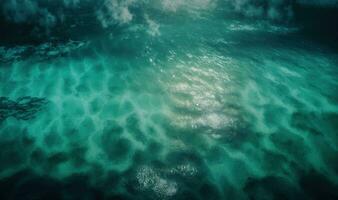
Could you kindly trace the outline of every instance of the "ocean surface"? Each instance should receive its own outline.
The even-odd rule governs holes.
[[[109,0],[93,2],[69,1],[70,5],[46,5],[26,0],[22,8],[19,1],[6,0],[0,5],[2,9],[0,26],[0,199],[176,199],[188,200],[199,199],[255,199],[259,200],[286,199],[310,199],[331,200],[338,199],[338,46],[336,8],[313,4],[293,5],[293,14],[285,14],[285,6],[280,4],[257,15],[246,13],[259,4],[246,5],[244,0],[240,5],[208,0],[176,1],[123,1]],[[63,20],[59,20],[57,8],[63,13]],[[49,11],[48,19],[43,10]]]

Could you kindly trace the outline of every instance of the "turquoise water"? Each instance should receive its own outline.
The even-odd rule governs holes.
[[[169,12],[149,10],[142,20],[137,19],[99,34],[91,34],[84,39],[74,40],[70,39],[46,41],[32,44],[3,45],[0,49],[0,145],[0,193],[3,199],[158,199],[336,199],[338,179],[338,78],[338,55],[336,49],[300,34],[301,27],[293,24],[276,24],[266,20],[224,16],[222,9],[203,9],[194,7],[188,10],[175,10],[174,14]]]

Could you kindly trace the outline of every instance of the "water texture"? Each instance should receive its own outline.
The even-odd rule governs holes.
[[[308,26],[308,10],[335,9],[333,2],[292,4],[288,1],[204,1],[200,0],[184,1],[105,1],[101,4],[90,1],[60,1],[54,5],[59,11],[53,9],[53,5],[39,1],[21,1],[6,0],[1,4],[3,20],[0,25],[7,28],[0,31],[3,35],[0,48],[0,199],[260,199],[338,199],[338,52],[335,25],[331,26],[333,32],[318,33]],[[13,34],[13,29],[25,33],[22,37]],[[60,10],[66,16],[62,24]]]

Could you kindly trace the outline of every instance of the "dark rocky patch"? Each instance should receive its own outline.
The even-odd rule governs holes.
[[[28,120],[34,118],[38,112],[42,110],[44,105],[46,105],[48,101],[46,99],[42,98],[32,97],[27,96],[25,97],[21,97],[14,101],[6,97],[0,97],[0,123],[4,120],[9,117],[13,117],[19,120]]]

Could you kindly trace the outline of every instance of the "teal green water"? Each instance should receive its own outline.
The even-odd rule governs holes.
[[[225,20],[219,13],[201,12],[192,16],[178,15],[158,16],[130,24],[116,33],[94,36],[82,41],[50,42],[29,46],[1,47],[0,83],[0,139],[0,186],[10,193],[0,192],[2,196],[11,199],[44,199],[48,198],[83,199],[256,199],[337,199],[338,169],[338,92],[338,56],[336,51],[297,34],[298,27],[274,25],[266,21],[230,18]]]

